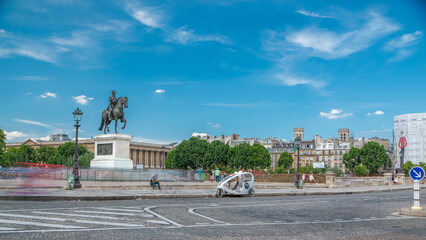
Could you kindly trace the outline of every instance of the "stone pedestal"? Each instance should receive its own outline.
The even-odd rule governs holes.
[[[406,185],[405,184],[405,174],[403,173],[399,173],[397,174],[397,178],[398,184]]]
[[[393,183],[392,178],[392,173],[384,173],[385,184],[390,185],[394,184]]]
[[[326,174],[326,184],[328,188],[333,188],[337,187],[335,179],[335,173],[331,171],[328,171]]]
[[[95,145],[95,158],[91,161],[90,168],[115,169],[133,169],[133,161],[129,158],[130,150],[130,140],[133,138],[127,134],[106,134],[104,135],[98,135],[94,137]]]

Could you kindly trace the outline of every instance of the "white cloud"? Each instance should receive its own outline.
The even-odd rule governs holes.
[[[343,111],[339,109],[332,109],[329,113],[321,112],[320,111],[320,116],[323,117],[330,119],[336,119],[348,117],[353,115],[353,113],[343,113]]]
[[[165,90],[163,89],[157,89],[157,91],[156,89],[154,93],[159,94],[165,93]]]
[[[415,52],[412,46],[413,46],[418,43],[421,37],[422,39],[423,33],[419,31],[416,31],[412,34],[405,34],[390,41],[383,47],[383,50],[385,50],[389,52],[393,52],[396,54],[392,57],[388,59],[391,62],[399,61],[405,59],[411,55]]]
[[[178,142],[179,141],[169,140],[164,140],[152,139],[140,137],[133,137],[132,142],[142,142],[147,143],[162,144],[167,145],[174,142]]]
[[[306,79],[302,77],[299,77],[289,76],[285,74],[276,74],[275,77],[278,81],[279,84],[287,86],[306,85],[310,86],[317,89],[322,88],[326,85],[324,81],[314,80],[310,79]]]
[[[36,140],[45,141],[50,141],[50,138],[52,137],[48,136],[44,136],[46,137],[41,137],[35,138]]]
[[[51,92],[45,92],[44,94],[40,95],[41,98],[45,98],[49,97],[56,98],[56,94]]]
[[[86,33],[80,32],[73,32],[70,37],[67,38],[63,37],[54,37],[50,38],[50,41],[59,45],[69,47],[78,47],[83,48],[88,47],[93,44],[92,43],[90,38]]]
[[[8,140],[12,140],[18,138],[23,138],[28,136],[28,135],[18,131],[14,131],[10,132],[4,131],[4,132],[6,135],[6,139]]]
[[[218,123],[207,122],[207,125],[209,125],[215,128],[221,128],[222,126]]]
[[[224,44],[231,44],[232,42],[225,36],[216,34],[204,35],[194,34],[195,31],[191,29],[186,29],[186,27],[180,27],[180,28],[172,32],[166,39],[166,41],[175,42],[185,45],[191,43],[197,42],[212,41],[218,42]]]
[[[125,4],[125,8],[126,12],[138,21],[143,24],[150,27],[155,28],[160,28],[163,26],[162,21],[163,23],[163,19],[161,11],[157,8],[151,7],[144,7],[133,1],[126,1]]]
[[[383,111],[379,110],[378,110],[373,113],[367,113],[366,116],[370,116],[374,114],[375,115],[382,115],[385,113]]]
[[[192,135],[192,137],[200,137],[205,138],[209,135],[206,133],[201,133],[193,132]]]
[[[28,120],[17,119],[13,119],[14,121],[23,123],[31,125],[35,125],[42,126],[48,128],[53,128],[53,127],[47,124],[42,123],[40,122]]]
[[[405,34],[390,41],[385,45],[384,49],[387,50],[393,50],[397,48],[404,48],[413,45],[418,42],[417,40],[421,38],[423,35],[424,34],[420,31],[416,31],[412,34]]]
[[[336,32],[314,26],[310,26],[297,31],[280,32],[272,31],[267,31],[265,39],[263,39],[263,48],[271,54],[279,53],[281,57],[288,58],[288,54],[295,55],[309,56],[322,58],[327,60],[341,58],[357,52],[369,47],[377,40],[400,29],[400,26],[389,19],[384,17],[378,13],[374,12],[369,12],[361,16],[365,23],[352,30],[344,32]]]
[[[300,10],[296,11],[296,12],[306,16],[308,16],[322,18],[333,18],[330,16],[326,16],[318,14],[320,13],[311,12],[304,10]]]
[[[11,77],[9,78],[15,80],[30,81],[46,81],[54,79],[52,77],[44,76],[13,76],[15,77]]]
[[[24,95],[33,95],[31,94],[33,93],[29,92]]]
[[[72,97],[76,102],[83,105],[87,105],[89,102],[90,101],[95,99],[92,97],[88,97],[85,95],[79,95],[81,96]]]

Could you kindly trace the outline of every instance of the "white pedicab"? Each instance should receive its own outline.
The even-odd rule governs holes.
[[[253,188],[254,186],[254,177],[251,173],[247,172],[243,172],[239,172],[231,175],[225,178],[221,181],[217,187],[216,196],[217,197],[223,197],[224,194],[235,195],[241,195],[239,196],[247,195],[251,197],[255,196],[255,192]]]

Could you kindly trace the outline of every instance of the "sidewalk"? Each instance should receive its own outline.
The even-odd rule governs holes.
[[[64,181],[50,181],[42,180],[34,181],[30,184],[25,185],[26,181],[8,180],[0,180],[0,200],[21,200],[42,201],[65,200],[87,201],[116,200],[152,199],[165,198],[206,198],[215,197],[216,183],[206,182],[167,182],[161,183],[163,190],[154,190],[150,188],[148,183],[142,182],[82,182],[83,189],[75,190],[63,190]],[[273,196],[296,196],[319,195],[329,195],[352,194],[406,190],[413,189],[412,185],[371,186],[335,188],[327,188],[322,184],[306,184],[303,189],[296,189],[292,183],[255,183],[256,196],[260,197]],[[423,183],[420,188],[426,188]]]

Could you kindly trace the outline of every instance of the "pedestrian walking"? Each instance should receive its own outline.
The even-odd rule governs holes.
[[[220,178],[220,173],[221,173],[219,169],[220,168],[216,168],[215,173],[216,178],[216,182],[219,182]]]
[[[213,182],[214,176],[214,171],[215,170],[211,169],[210,174],[210,181]]]
[[[311,184],[313,180],[316,184],[317,183],[313,175],[313,172],[311,171],[310,170],[309,180],[310,184]]]

